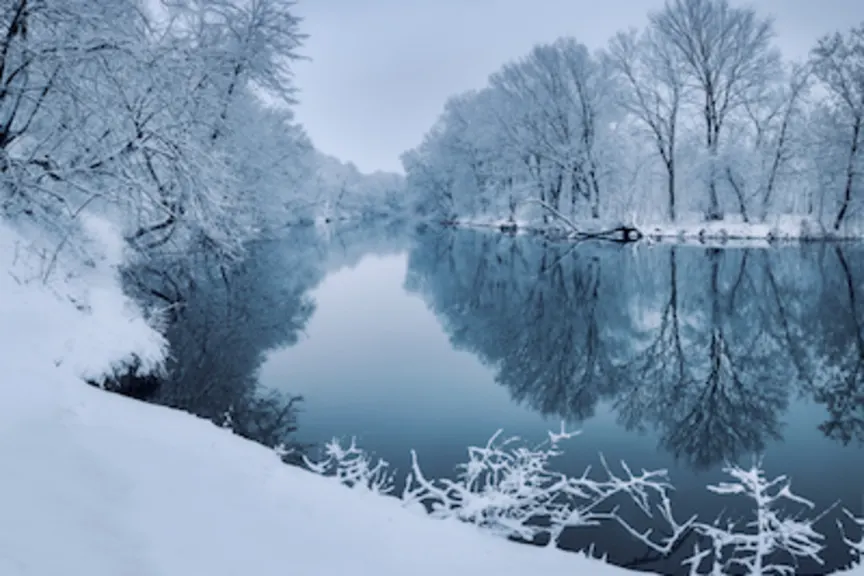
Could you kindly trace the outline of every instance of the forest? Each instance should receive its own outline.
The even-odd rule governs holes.
[[[453,96],[420,145],[402,157],[414,210],[423,217],[451,222],[529,222],[575,228],[614,224],[635,226],[648,233],[679,234],[693,225],[726,226],[728,235],[745,235],[759,229],[784,237],[860,236],[861,225],[864,101],[864,24],[819,39],[805,62],[790,61],[776,48],[773,18],[722,0],[670,0],[662,10],[650,13],[644,29],[619,31],[603,48],[593,51],[571,36],[535,46],[527,55],[491,73],[485,87]]]
[[[0,52],[0,214],[17,225],[48,233],[45,252],[78,251],[86,248],[77,217],[88,210],[117,223],[133,252],[149,257],[179,256],[193,248],[214,253],[227,260],[236,259],[246,242],[288,225],[335,219],[373,217],[399,211],[401,178],[388,174],[362,175],[356,168],[317,151],[291,111],[297,96],[292,67],[301,58],[304,39],[293,1],[172,0],[163,2],[68,0],[14,0],[2,9]]]

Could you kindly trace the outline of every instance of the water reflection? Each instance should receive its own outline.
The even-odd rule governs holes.
[[[862,362],[864,356],[858,288],[852,263],[861,262],[857,246],[803,247],[766,250],[657,246],[556,245],[528,239],[469,232],[436,231],[421,235],[410,257],[406,288],[422,295],[428,306],[439,316],[454,346],[472,352],[495,369],[496,381],[507,388],[513,398],[542,413],[578,422],[591,418],[600,402],[609,401],[620,423],[632,431],[654,431],[662,448],[693,468],[702,469],[764,450],[766,443],[783,438],[783,417],[792,398],[804,394],[825,406],[827,414],[820,430],[842,442],[862,439]]]
[[[150,262],[128,270],[126,276],[130,287],[144,302],[170,311],[166,333],[171,352],[166,375],[157,388],[149,387],[146,400],[184,410],[231,428],[240,435],[269,446],[292,445],[297,423],[296,418],[301,398],[289,391],[259,386],[258,373],[267,351],[295,345],[316,308],[308,292],[318,284],[329,270],[354,264],[369,250],[400,250],[405,228],[393,224],[379,227],[291,228],[277,238],[249,245],[243,261],[230,267],[222,266],[205,251],[191,253],[182,261]]]
[[[171,354],[167,367],[167,376],[149,400],[193,413],[221,425],[229,426],[238,434],[269,446],[291,443],[296,426],[296,414],[300,398],[287,392],[262,389],[258,384],[257,374],[267,349],[293,345],[314,311],[308,292],[324,275],[321,243],[312,229],[301,229],[292,233],[291,243],[299,248],[288,252],[280,242],[262,242],[248,246],[248,256],[242,263],[229,267],[220,266],[205,252],[190,254],[186,260],[171,267],[161,266],[130,270],[128,276],[143,294],[150,294],[150,303],[170,306],[173,313],[166,332]],[[151,274],[152,269],[159,269],[161,274]]]
[[[417,450],[430,477],[448,477],[468,446],[483,443],[498,426],[534,441],[562,417],[585,429],[585,436],[568,447],[560,471],[578,475],[601,452],[639,468],[669,468],[676,489],[674,507],[683,516],[716,517],[727,504],[706,498],[705,483],[720,481],[715,464],[766,450],[769,475],[790,474],[801,492],[822,509],[837,499],[860,515],[861,451],[842,447],[864,439],[862,410],[861,249],[858,245],[723,250],[655,245],[553,244],[538,239],[463,231],[426,230],[407,242],[402,227],[291,229],[280,239],[252,246],[245,263],[225,270],[197,255],[173,270],[159,265],[130,271],[130,281],[152,302],[177,302],[169,334],[173,354],[169,375],[154,399],[223,423],[227,413],[236,432],[269,445],[299,438],[314,444],[335,435],[359,436],[360,445],[405,470],[411,448]],[[635,563],[633,541],[620,532],[599,532],[575,536],[565,546],[576,549],[591,539],[618,564]],[[829,564],[836,568],[849,559],[834,530],[835,516],[825,517]],[[305,395],[300,429],[294,434],[295,392]],[[680,559],[671,559],[659,571],[680,569]],[[657,571],[653,558],[639,565]]]
[[[800,328],[800,339],[807,344],[803,345],[804,364],[810,389],[816,401],[825,406],[828,416],[819,428],[826,436],[846,444],[854,440],[860,443],[864,440],[864,335],[862,329],[860,266],[853,268],[851,263],[860,264],[861,257],[860,251],[852,251],[836,245],[832,257],[822,266],[825,271],[825,289],[819,293],[821,314],[811,319],[813,328],[808,330]],[[808,345],[819,352],[808,354]]]

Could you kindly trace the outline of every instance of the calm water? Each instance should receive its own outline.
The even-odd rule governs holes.
[[[336,436],[351,437],[404,473],[413,447],[428,477],[450,476],[470,445],[481,444],[498,429],[537,442],[563,419],[584,432],[568,443],[557,467],[578,475],[602,453],[612,462],[623,459],[634,468],[667,468],[676,489],[674,503],[681,519],[694,511],[707,520],[744,502],[707,493],[705,485],[724,479],[719,467],[727,460],[747,463],[759,452],[769,475],[788,474],[794,490],[824,508],[837,501],[859,515],[864,501],[864,301],[864,245],[712,250],[680,246],[553,245],[534,238],[515,238],[469,231],[342,231],[326,239],[308,229],[253,248],[250,260],[237,271],[198,274],[169,334],[175,353],[171,377],[155,399],[217,420],[229,410],[266,443],[289,431],[286,420],[260,415],[249,402],[279,404],[273,391],[304,396],[294,439],[317,444]],[[618,531],[567,533],[566,544],[578,549],[594,538],[615,562],[669,572],[676,563],[651,563],[644,550]],[[818,525],[829,536],[828,567],[802,565],[801,573],[819,573],[849,561],[837,546],[836,512]]]

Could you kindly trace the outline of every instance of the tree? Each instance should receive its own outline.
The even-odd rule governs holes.
[[[780,191],[784,188],[783,184],[788,183],[785,189],[797,188],[796,192],[800,192],[800,184],[789,181],[796,171],[801,171],[800,160],[805,139],[803,132],[806,119],[806,97],[812,82],[809,66],[792,64],[785,73],[784,83],[778,82],[773,78],[768,79],[764,85],[753,91],[753,98],[743,105],[743,114],[736,126],[730,125],[734,145],[727,145],[724,159],[723,174],[737,201],[744,221],[749,222],[753,201],[760,221],[765,222]],[[786,197],[787,205],[795,204],[794,199]]]
[[[771,20],[758,17],[753,9],[730,7],[728,0],[669,0],[662,11],[650,15],[650,22],[660,41],[668,43],[672,50],[683,63],[687,79],[700,93],[705,132],[705,145],[709,155],[710,169],[708,186],[709,204],[706,214],[707,220],[721,220],[723,215],[717,191],[716,164],[721,135],[725,124],[731,114],[742,107],[750,98],[753,90],[768,76],[775,75],[780,56],[772,47],[773,26]]]
[[[0,55],[0,206],[6,216],[33,216],[69,244],[75,233],[77,216],[84,208],[108,213],[123,226],[127,240],[142,252],[167,251],[182,255],[192,243],[231,257],[238,254],[246,240],[277,219],[271,215],[284,211],[289,190],[299,189],[311,146],[286,106],[278,110],[263,103],[261,93],[290,105],[294,91],[291,67],[302,39],[292,3],[273,0],[165,0],[161,20],[143,9],[137,0],[49,2],[45,0],[14,0],[2,11]]]
[[[851,29],[845,36],[838,33],[821,39],[810,55],[814,73],[830,96],[830,109],[837,121],[848,134],[845,155],[846,159],[841,202],[833,223],[834,230],[839,230],[843,224],[858,186],[857,174],[861,160],[861,152],[864,127],[864,24]]]
[[[491,88],[501,94],[505,104],[499,115],[499,121],[512,146],[520,150],[525,168],[537,191],[539,199],[558,211],[564,191],[569,191],[572,214],[580,198],[587,201],[592,218],[599,218],[601,201],[601,169],[598,151],[598,142],[605,115],[603,100],[607,95],[606,82],[600,65],[589,53],[586,47],[571,38],[561,38],[551,44],[536,46],[525,59],[506,65],[489,79]]]
[[[16,0],[5,3],[0,18],[0,178],[0,209],[7,216],[28,215],[55,231],[60,229],[67,233],[69,219],[78,213],[80,207],[101,194],[82,174],[94,172],[87,164],[76,161],[86,155],[97,144],[89,139],[89,126],[101,120],[82,91],[82,87],[93,88],[99,63],[106,59],[125,60],[140,49],[145,25],[134,1],[119,0],[101,5],[83,0],[52,2],[44,0]]]
[[[619,92],[619,103],[627,113],[632,115],[648,129],[666,170],[669,219],[674,222],[676,217],[676,141],[681,103],[685,88],[682,67],[677,55],[668,44],[663,43],[656,30],[648,29],[641,36],[634,30],[618,33],[609,44],[606,55],[609,65],[622,79],[626,89]]]
[[[306,36],[299,31],[300,20],[294,13],[295,2],[288,0],[161,0],[170,15],[168,30],[174,35],[185,40],[204,62],[208,73],[201,81],[200,88],[208,88],[218,93],[218,119],[214,125],[211,138],[218,139],[232,102],[244,86],[250,85],[287,104],[294,103],[295,90],[291,64],[301,58],[297,52]]]

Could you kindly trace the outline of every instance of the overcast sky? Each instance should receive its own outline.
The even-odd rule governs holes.
[[[592,49],[601,47],[616,30],[645,25],[647,12],[663,6],[663,0],[298,0],[297,12],[305,18],[304,29],[310,36],[303,53],[313,60],[296,66],[301,102],[296,112],[318,149],[356,164],[362,171],[387,170],[400,171],[399,154],[417,145],[437,117],[449,95],[484,85],[487,76],[508,60],[525,55],[533,45],[569,34]],[[864,0],[753,0],[750,4],[775,18],[779,45],[790,57],[803,58],[817,37],[864,21]]]

